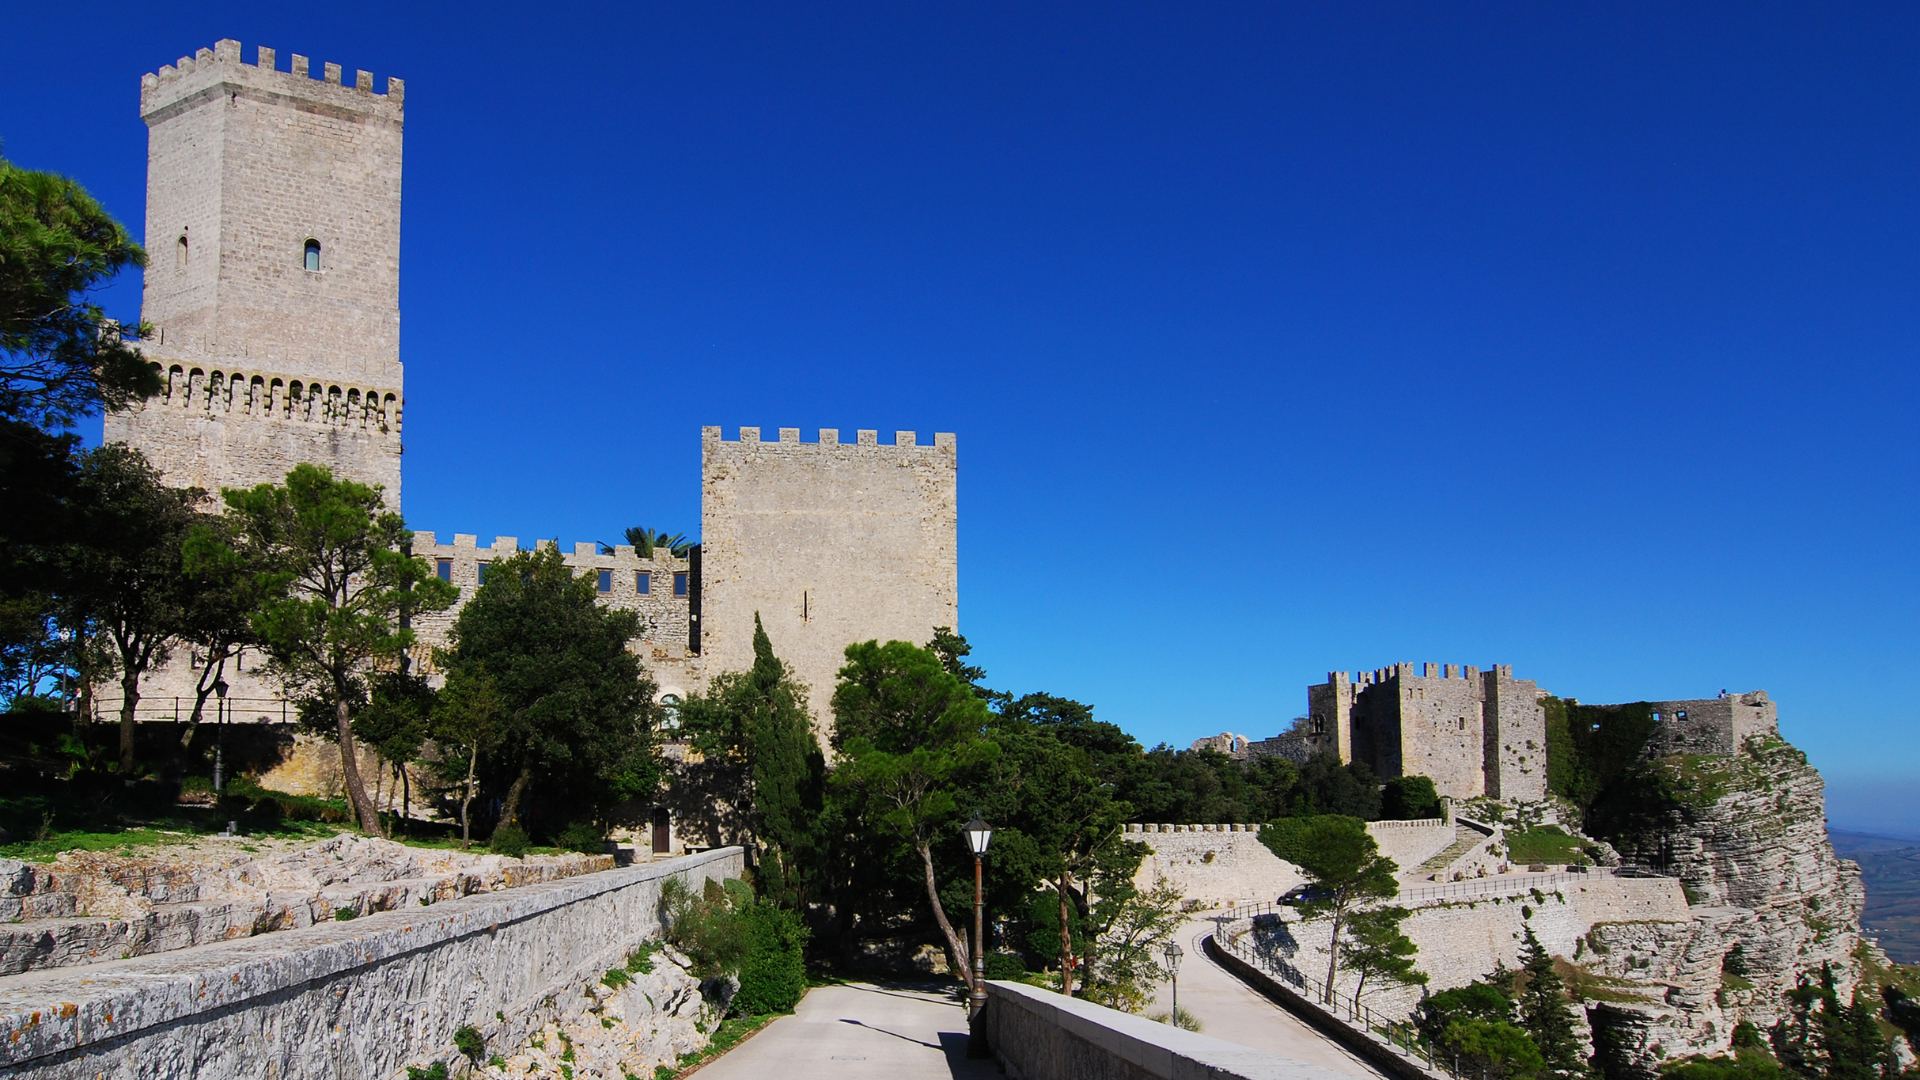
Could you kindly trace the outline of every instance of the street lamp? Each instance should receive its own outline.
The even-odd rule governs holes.
[[[216,753],[213,771],[213,787],[216,793],[223,793],[224,701],[229,687],[223,678],[217,678],[213,688],[217,695],[216,711],[217,715]]]
[[[986,1001],[984,986],[984,927],[983,860],[991,840],[992,828],[976,813],[965,828],[966,838],[974,857],[975,869],[975,893],[972,961],[973,975],[969,1006],[969,1033],[968,1056],[972,1058],[985,1058],[989,1052],[981,1025],[981,1017]]]
[[[1177,973],[1184,954],[1178,943],[1170,940],[1163,947],[1163,962],[1170,979],[1172,990],[1172,1008],[1170,1019],[1175,1027],[1179,1027],[1178,1018],[1177,991]]]

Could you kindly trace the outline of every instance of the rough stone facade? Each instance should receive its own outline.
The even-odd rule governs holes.
[[[454,1030],[472,1024],[491,1046],[516,1046],[563,1010],[586,1008],[582,988],[661,931],[658,895],[666,877],[680,877],[697,892],[706,880],[738,876],[744,868],[740,848],[452,900],[178,952],[0,979],[0,1077],[130,1080],[147,1077],[213,1076],[246,1080],[307,1076],[392,1077],[435,1060],[455,1059]]]
[[[150,130],[143,318],[157,329],[141,348],[166,376],[163,396],[105,420],[104,440],[127,442],[145,453],[172,483],[209,489],[280,480],[301,461],[326,465],[342,476],[385,486],[389,505],[399,506],[402,390],[398,303],[403,83],[390,77],[385,94],[376,94],[368,71],[343,85],[340,66],[327,63],[322,80],[311,79],[307,57],[294,55],[290,71],[276,71],[274,49],[260,48],[255,65],[242,62],[240,42],[225,40],[141,79],[141,113]]]
[[[703,428],[702,535],[699,610],[703,654],[715,672],[750,667],[754,616],[758,613],[776,652],[808,687],[811,707],[824,738],[830,716],[829,698],[847,645],[864,640],[927,642],[936,626],[958,627],[957,564],[957,452],[954,434],[936,433],[933,446],[918,446],[914,432],[898,432],[892,445],[878,444],[877,431],[861,430],[854,444],[840,443],[837,430],[822,430],[818,442],[802,443],[798,428],[780,428],[778,442],[762,442],[758,428],[741,428],[739,441],[726,441],[719,427]]]
[[[1276,856],[1259,838],[1259,824],[1210,824],[1184,825],[1149,823],[1126,825],[1124,839],[1145,844],[1150,851],[1135,874],[1135,883],[1144,890],[1163,880],[1180,889],[1184,899],[1202,908],[1271,902],[1306,879],[1298,868]],[[1413,821],[1377,821],[1366,824],[1381,853],[1393,859],[1405,873],[1452,845],[1457,832],[1451,822],[1434,819]]]

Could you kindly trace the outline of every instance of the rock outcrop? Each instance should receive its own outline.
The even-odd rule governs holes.
[[[652,1077],[659,1065],[675,1066],[681,1057],[703,1049],[725,1011],[725,987],[705,987],[690,973],[691,961],[665,945],[651,953],[651,972],[631,972],[623,985],[611,986],[604,978],[589,985],[576,999],[548,1004],[549,1014],[529,1038],[510,1055],[488,1056],[473,1073],[491,1080],[535,1076],[572,1076],[581,1080],[621,1080],[625,1077]]]
[[[1764,1030],[1782,1016],[1785,995],[1800,977],[1830,967],[1844,998],[1858,980],[1862,940],[1859,922],[1866,898],[1857,864],[1837,857],[1825,831],[1823,781],[1801,753],[1775,735],[1752,736],[1732,755],[1671,755],[1656,762],[1675,797],[1655,827],[1663,858],[1686,887],[1693,916],[1687,923],[1620,922],[1596,925],[1586,937],[1590,969],[1658,991],[1649,1002],[1599,1002],[1588,1009],[1605,1053],[1614,1069],[1651,1076],[1662,1060],[1689,1054],[1725,1052],[1737,1023],[1748,1020]]]
[[[0,967],[0,976],[144,955],[379,912],[423,906],[458,897],[560,879],[612,867],[612,856],[572,854],[518,858],[409,847],[385,840],[342,834],[326,841],[278,853],[248,853],[236,845],[159,857],[77,851],[62,853],[51,865],[0,859]]]

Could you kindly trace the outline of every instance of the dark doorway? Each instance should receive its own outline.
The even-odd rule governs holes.
[[[652,836],[651,849],[654,854],[670,854],[670,812],[664,807],[655,807],[652,812]]]

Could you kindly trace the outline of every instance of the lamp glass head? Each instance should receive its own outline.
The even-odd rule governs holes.
[[[986,823],[976,814],[966,827],[965,831],[970,848],[975,856],[983,856],[987,851],[991,838],[992,831],[990,826]]]

